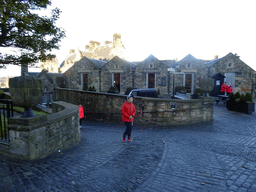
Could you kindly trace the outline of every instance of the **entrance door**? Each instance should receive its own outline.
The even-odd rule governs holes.
[[[225,77],[227,77],[223,80],[227,83],[227,85],[230,83],[234,91],[235,85],[235,73],[225,73]]]
[[[114,84],[117,88],[120,93],[120,73],[115,73],[114,76]]]
[[[191,93],[192,91],[192,74],[185,74],[185,85],[186,93]]]
[[[155,88],[155,73],[148,73],[148,88]]]
[[[88,88],[88,74],[83,74],[83,90],[87,90]]]

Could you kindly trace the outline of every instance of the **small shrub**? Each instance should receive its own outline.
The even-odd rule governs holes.
[[[197,88],[196,88],[194,92],[194,95],[200,96],[204,94],[203,93],[201,89]]]
[[[234,96],[234,99],[237,101],[239,101],[241,96],[239,92],[236,92]]]
[[[243,99],[245,99],[245,95],[243,94],[241,94],[240,99],[239,101],[244,102],[246,101]]]
[[[83,86],[83,90],[85,91],[88,90],[88,84],[86,82]]]
[[[235,95],[232,91],[229,95],[229,100],[231,101],[235,101]]]
[[[248,92],[245,94],[244,100],[245,102],[249,102],[253,103],[254,102],[252,98],[252,94]]]
[[[114,93],[119,92],[116,86],[110,86],[110,88],[108,92],[110,93]]]
[[[90,86],[88,89],[88,91],[96,91],[95,86]]]

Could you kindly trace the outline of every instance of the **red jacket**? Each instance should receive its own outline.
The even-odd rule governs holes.
[[[222,84],[221,91],[222,92],[227,92],[228,88],[228,86],[224,84]]]
[[[133,103],[128,103],[126,100],[122,107],[122,121],[127,122],[133,122],[134,117],[136,113],[136,111],[135,107]],[[133,116],[130,120],[129,117],[132,115]]]
[[[79,105],[79,117],[80,119],[84,118],[84,110],[82,105]]]
[[[230,86],[229,88],[228,86],[227,93],[231,93],[233,90],[232,86]]]

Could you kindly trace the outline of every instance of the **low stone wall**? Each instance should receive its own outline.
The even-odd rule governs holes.
[[[10,144],[5,146],[6,145],[0,145],[0,153],[8,156],[14,158],[26,160],[30,160],[39,159],[47,156],[52,153],[75,146],[80,142],[81,138],[79,125],[78,106],[73,105],[65,102],[60,101],[53,103],[53,114],[49,115],[37,115],[36,117],[28,118],[21,118],[21,116],[10,118],[8,128],[9,128]]]
[[[190,124],[211,121],[213,118],[213,108],[214,98],[210,97],[201,97],[198,99],[189,100],[173,99],[150,98],[142,97],[135,97],[134,103],[137,113],[133,124],[143,125],[164,126],[186,124]],[[80,103],[84,106],[86,118],[87,121],[96,121],[110,123],[123,123],[122,118],[121,109],[123,104],[126,99],[126,95],[113,94],[105,93],[74,90],[69,89],[55,88],[55,99],[72,103],[78,105],[80,101]],[[171,103],[176,102],[176,106],[175,110],[171,109]],[[141,106],[143,109],[141,118]]]

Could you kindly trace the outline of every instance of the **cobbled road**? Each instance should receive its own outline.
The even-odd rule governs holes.
[[[0,156],[0,192],[36,192],[65,191],[69,192],[106,191],[116,192],[123,191],[148,192],[197,191],[221,191],[256,192],[256,114],[245,114],[237,112],[228,111],[222,103],[214,107],[214,120],[208,123],[179,126],[163,127],[142,127],[134,125],[132,135],[132,142],[122,142],[122,135],[125,129],[125,125],[118,125],[84,122],[81,131],[81,143],[77,146],[70,149],[58,152],[40,160],[32,161],[24,161],[9,159],[4,156]]]

